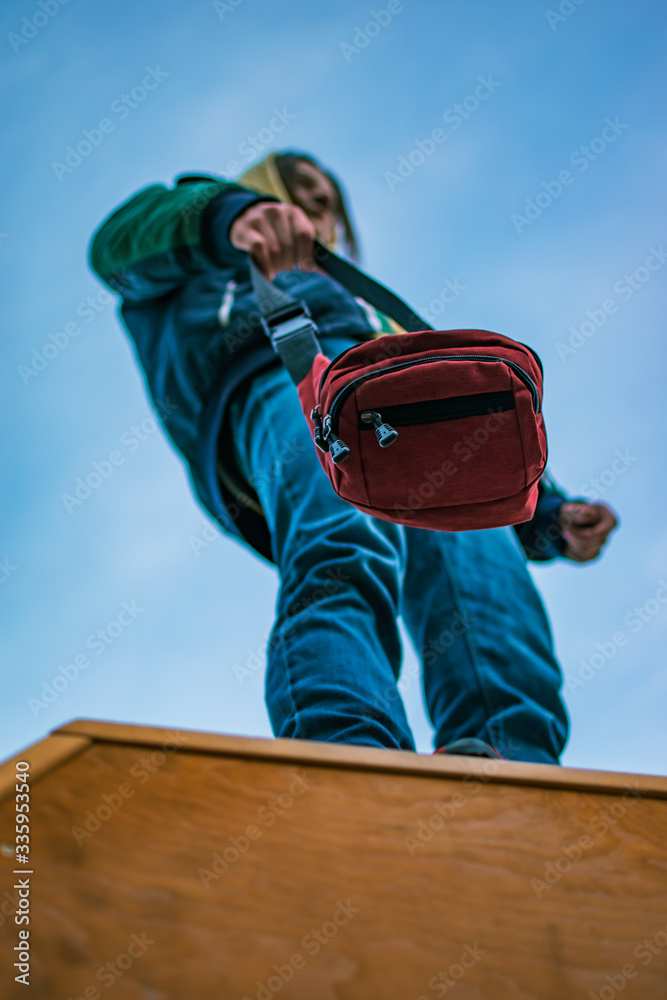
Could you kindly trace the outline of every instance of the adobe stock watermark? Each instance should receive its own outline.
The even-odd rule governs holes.
[[[33,347],[31,351],[31,360],[26,364],[17,365],[17,371],[24,385],[28,385],[31,380],[36,377],[69,347],[70,343],[82,333],[82,325],[76,320],[69,320],[58,330],[49,333],[46,340],[39,348]],[[74,309],[74,315],[86,324],[90,324],[114,301],[114,297],[104,289],[100,289],[96,295],[92,295],[81,301]]]
[[[251,474],[248,480],[249,485],[259,494],[260,488],[268,485],[277,480],[282,479],[285,467],[292,465],[299,457],[309,450],[300,438],[296,436],[290,441],[282,441],[276,458],[272,459],[269,466]]]
[[[560,359],[563,364],[587,343],[607,321],[608,317],[618,312],[619,304],[616,298],[609,297],[602,302],[598,308],[586,310],[586,318],[579,326],[569,325],[570,336],[567,343],[559,341],[554,345]],[[622,303],[629,301],[651,278],[654,273],[662,268],[667,260],[667,252],[662,244],[658,247],[649,247],[649,253],[644,262],[631,272],[626,273],[613,284],[613,290]]]
[[[92,461],[92,470],[77,478],[72,493],[61,493],[61,501],[70,516],[76,508],[80,507],[107,481],[112,477],[117,468],[125,464],[126,458],[137,451],[143,444],[153,436],[158,428],[158,423],[152,415],[132,426],[120,436],[118,448],[112,449],[103,459]],[[165,420],[179,407],[168,400],[164,401],[159,400],[154,403]]]
[[[613,461],[597,476],[585,481],[580,487],[576,494],[586,497],[591,503],[599,500],[640,458],[631,453],[629,448],[623,451],[616,449]]]
[[[234,12],[246,0],[213,0],[212,5],[220,21],[224,21],[225,17],[229,14]]]
[[[590,990],[588,996],[588,1000],[613,1000],[624,989],[628,982],[637,978],[641,971],[634,963],[628,962],[617,971],[609,973],[605,976],[606,983],[596,991]],[[667,947],[667,925],[661,928],[650,938],[646,938],[633,949],[633,956],[640,960],[642,966],[646,967],[652,963],[655,957],[661,954]]]
[[[311,614],[316,605],[337,593],[343,588],[344,584],[350,581],[351,577],[343,572],[339,566],[335,569],[327,568],[325,575],[327,580],[318,581],[317,585],[294,601],[290,602],[286,612],[286,619],[299,618],[299,624],[286,627],[282,625],[280,630],[283,637],[289,637],[297,628],[301,628]]]
[[[188,535],[188,543],[192,552],[197,556],[222,539],[225,528],[224,521],[219,517],[220,528],[210,523],[204,523],[199,533],[192,533]],[[233,522],[237,520],[243,509],[250,507],[255,510],[255,502],[245,491],[240,491],[235,494],[235,501],[227,502],[222,504],[228,518]]]
[[[517,233],[521,234],[525,229],[533,224],[563,193],[566,188],[571,186],[576,179],[576,174],[566,168],[559,171],[556,179],[542,182],[540,191],[532,198],[526,198],[523,213],[511,212],[510,219]],[[586,145],[581,145],[570,154],[568,162],[581,174],[605,152],[629,126],[617,116],[614,119],[607,117],[600,135],[594,138]]]
[[[66,664],[59,664],[56,674],[52,677],[50,682],[44,681],[41,688],[39,697],[28,697],[27,704],[35,718],[58,698],[69,686],[77,680],[80,674],[92,665],[93,659],[88,652],[79,652]],[[95,656],[101,656],[129,628],[133,625],[145,609],[137,605],[136,600],[122,602],[119,613],[110,621],[87,636],[84,643],[86,650],[90,650]]]
[[[453,646],[470,628],[479,619],[465,611],[456,611],[437,636],[431,638],[421,646],[418,652],[419,660],[412,660],[405,665],[397,682],[388,685],[375,699],[374,707],[368,709],[368,718],[378,719],[388,712],[420,677],[421,665],[427,666],[436,662],[437,657]]]
[[[9,557],[6,557],[0,561],[0,584],[3,584],[17,571],[18,567],[12,563]]]
[[[13,919],[18,912],[20,899],[17,889],[11,894],[6,888],[2,893],[3,897],[0,906],[0,927],[4,926],[9,918],[14,924]],[[15,858],[15,847],[3,844],[2,855],[9,857]]]
[[[198,556],[202,550],[208,549],[213,544],[222,538],[221,531],[210,524],[205,523],[202,528],[200,534],[191,533],[188,537],[188,542],[193,553]]]
[[[232,669],[239,684],[243,685],[246,679],[255,676],[267,666],[267,653],[282,644],[282,637],[279,632],[272,635],[270,631],[264,631],[262,641],[254,650],[249,647],[245,650],[247,655],[244,664],[234,664]]]
[[[403,12],[405,8],[402,0],[388,0],[386,6],[378,10],[374,9],[369,11],[369,20],[363,25],[356,25],[351,42],[342,41],[339,46],[341,52],[345,60],[349,64],[355,55],[360,55],[381,32],[392,23],[395,16]]]
[[[478,85],[462,101],[451,106],[442,115],[443,121],[451,127],[449,132],[439,127],[433,129],[426,139],[417,139],[408,154],[399,157],[395,171],[385,171],[384,178],[389,188],[393,192],[399,184],[403,184],[429,157],[433,155],[438,147],[448,140],[450,133],[455,131],[478,110],[481,105],[502,85],[501,81],[494,80],[492,74],[478,76]]]
[[[22,19],[20,33],[8,32],[7,38],[14,52],[17,53],[57,16],[63,6],[67,5],[71,0],[38,0],[37,8],[30,17],[24,15]]]
[[[394,503],[394,509],[397,514],[406,515],[423,507],[425,502],[435,496],[436,492],[446,485],[448,480],[458,473],[459,467],[449,456],[433,469],[424,472],[424,480],[417,486],[411,485],[407,493],[404,503]],[[450,449],[450,453],[464,463],[468,461],[492,440],[493,436],[510,421],[515,419],[515,410],[494,409],[490,407],[485,421],[470,434],[463,435]]]
[[[274,107],[270,119],[256,132],[248,135],[237,145],[235,158],[229,160],[219,172],[217,176],[227,181],[234,180],[273,143],[277,135],[281,134],[298,117],[284,106],[282,108]],[[201,212],[211,198],[211,192],[205,187],[186,204],[181,207],[181,215],[185,221],[193,214]],[[253,331],[259,323],[260,312],[247,317],[251,319],[255,316]]]
[[[116,120],[104,116],[93,129],[83,129],[81,133],[82,137],[76,144],[65,146],[65,154],[62,161],[54,160],[50,166],[60,184],[66,175],[70,174],[102,144],[107,136],[115,131],[118,122],[125,120],[170,74],[157,67],[145,66],[146,72],[139,83],[132,87],[131,91],[122,93],[110,104],[110,113],[114,115]]]
[[[222,534],[228,527],[226,520],[221,516],[212,518],[219,523],[220,528],[216,529],[211,523],[204,524],[199,535],[193,534],[188,535],[188,542],[195,555],[199,555],[203,549],[207,549],[222,538]],[[229,522],[236,522],[244,507],[236,502],[225,502],[222,497],[221,505]]]
[[[531,878],[530,883],[535,894],[539,900],[552,888],[594,847],[596,842],[618,823],[638,800],[642,798],[641,793],[635,789],[627,787],[622,795],[607,808],[599,810],[586,824],[593,835],[581,834],[574,843],[562,848],[562,853],[555,859],[546,863],[542,878]]]
[[[338,567],[334,570],[329,567],[326,571],[326,578],[311,590],[289,605],[286,614],[286,619],[299,617],[298,627],[303,628],[316,605],[340,591],[343,585],[352,578]],[[235,664],[232,669],[240,685],[246,680],[265,668],[267,661],[267,654],[280,647],[284,642],[296,630],[297,625],[287,626],[283,624],[278,628],[274,628],[272,633],[264,633],[263,639],[268,642],[268,647],[261,643],[255,650],[247,648],[247,657],[244,665]]]
[[[586,0],[561,0],[556,11],[550,8],[544,11],[547,21],[552,31],[555,31],[559,25],[567,21]]]
[[[436,326],[438,317],[446,310],[447,306],[455,302],[461,294],[467,290],[468,286],[462,284],[458,277],[451,279],[445,279],[438,296],[430,301],[427,307],[422,307],[418,309],[419,314],[432,326]]]
[[[115,790],[101,794],[99,803],[91,809],[86,810],[80,824],[71,826],[70,832],[79,847],[101,829],[103,825],[116,815],[128,799],[134,796],[137,788],[130,780],[119,783]],[[175,754],[190,738],[179,731],[171,731],[159,748],[143,754],[139,761],[130,768],[129,774],[138,780],[140,786],[144,785],[149,779],[163,767],[171,755]]]
[[[478,619],[467,611],[456,611],[448,623],[439,633],[436,637],[432,637],[420,647],[419,654],[424,666],[431,666],[437,662],[438,657],[448,650],[463,636]]]
[[[562,555],[560,547],[562,543],[562,528],[560,516],[561,510],[561,503],[557,508],[548,515],[546,527],[542,528],[533,534],[532,539],[521,542],[528,560],[538,561],[557,555]]]
[[[457,962],[453,962],[445,971],[440,970],[437,974],[428,980],[427,987],[431,993],[438,997],[445,997],[451,988],[456,986],[464,977],[467,971],[472,968],[487,954],[487,950],[480,947],[476,940],[472,945],[468,944],[465,945]],[[417,1000],[432,1000],[432,998],[422,994]]]
[[[278,454],[267,469],[251,474],[249,484],[254,490],[261,483],[269,483],[282,476],[285,467],[289,465],[308,449],[296,437],[290,442],[282,441]],[[188,543],[193,553],[198,556],[213,544],[220,540],[222,536],[221,531],[211,524],[205,523],[199,533],[192,533],[188,535]],[[253,497],[243,490],[237,488],[234,493],[235,500],[224,505],[225,509],[230,520],[234,521],[239,517],[242,510],[249,508],[256,512],[261,512],[261,505],[257,497]]]
[[[641,605],[637,605],[624,616],[623,623],[628,631],[618,629],[608,639],[595,643],[595,651],[588,659],[580,658],[578,670],[574,673],[568,673],[564,676],[567,689],[574,692],[588,684],[615,656],[619,649],[627,645],[629,638],[641,631],[662,612],[667,605],[667,581],[663,578],[658,581],[659,585],[654,595],[650,597]]]
[[[272,827],[284,813],[316,783],[316,779],[309,776],[301,770],[293,779],[286,790],[268,799],[265,804],[259,807],[256,814],[259,825],[249,823],[240,834],[228,836],[226,845],[219,851],[213,852],[209,866],[197,868],[197,873],[203,885],[207,889],[224,874],[247,853],[252,843],[260,839],[265,829]]]
[[[479,793],[485,783],[498,774],[501,762],[494,759],[480,758],[482,775],[474,774],[466,774],[462,781],[463,790],[454,792],[446,799],[433,803],[433,811],[426,819],[422,819],[417,822],[414,835],[404,837],[403,841],[410,856],[414,857],[417,852],[432,841],[470,800]]]
[[[274,141],[276,136],[282,133],[291,123],[297,119],[297,115],[288,111],[286,107],[274,107],[272,115],[268,122],[255,133],[249,135],[238,144],[237,151],[238,159],[229,160],[224,169],[220,172],[220,176],[228,180],[235,179],[246,167],[269,147]]]
[[[301,939],[301,947],[312,957],[316,956],[339,932],[341,928],[346,926],[355,914],[360,913],[360,907],[353,905],[351,900],[347,899],[344,903],[339,900],[331,919],[324,922],[320,928],[314,928]],[[294,977],[295,973],[305,967],[307,960],[300,952],[296,952],[282,964],[273,963],[272,972],[265,981],[257,980],[255,984],[257,988],[253,996],[245,995],[241,1000],[271,1000]]]
[[[125,951],[98,968],[95,977],[98,982],[104,985],[106,990],[110,989],[124,974],[133,964],[145,954],[149,947],[155,944],[154,940],[148,937],[146,931],[139,934],[133,932]],[[95,985],[91,984],[85,988],[82,994],[76,997],[70,994],[67,1000],[102,1000],[103,995]]]

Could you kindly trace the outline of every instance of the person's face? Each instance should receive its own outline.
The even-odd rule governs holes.
[[[332,242],[335,235],[337,197],[332,183],[320,169],[305,161],[299,161],[296,165],[290,193],[295,204],[302,209],[313,223],[318,238],[324,242]]]

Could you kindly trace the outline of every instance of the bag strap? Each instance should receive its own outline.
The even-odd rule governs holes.
[[[249,266],[252,283],[261,315],[261,324],[274,349],[286,367],[294,383],[298,385],[311,369],[315,356],[322,351],[317,335],[317,328],[313,322],[306,303],[296,299],[266,279],[255,264],[253,258],[249,255]]]
[[[274,349],[285,365],[293,381],[298,384],[308,372],[317,353],[322,352],[317,336],[317,329],[304,302],[296,299],[266,279],[249,255],[250,274],[262,319],[262,325]],[[360,297],[393,319],[408,332],[433,329],[400,298],[384,286],[315,240],[314,245],[314,260],[326,273],[354,295]]]
[[[314,258],[317,264],[331,277],[342,285],[354,295],[363,299],[392,319],[407,331],[411,332],[434,329],[401,298],[351,263],[342,258],[316,240],[314,240]]]

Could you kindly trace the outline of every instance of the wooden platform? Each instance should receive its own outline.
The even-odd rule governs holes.
[[[652,777],[284,740],[265,740],[79,720],[63,727],[0,767],[0,833],[3,880],[0,913],[0,996],[60,1000],[273,1000],[429,1000],[447,995],[459,1000],[656,1000],[667,997],[667,778]],[[19,864],[14,853],[15,761],[30,763],[30,867]],[[19,926],[14,923],[14,881],[30,878],[30,988],[13,981]]]

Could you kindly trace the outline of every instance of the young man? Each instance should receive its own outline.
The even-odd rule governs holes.
[[[333,176],[306,153],[270,154],[233,184],[211,176],[182,176],[172,190],[160,185],[144,188],[106,220],[92,239],[91,265],[100,277],[122,297],[121,316],[134,342],[157,411],[170,438],[185,459],[199,500],[221,527],[277,567],[281,579],[276,619],[268,649],[266,700],[275,736],[415,750],[397,684],[403,653],[396,619],[400,613],[422,660],[425,701],[435,732],[435,746],[452,752],[486,754],[538,762],[557,763],[567,737],[567,716],[559,694],[562,680],[545,611],[526,566],[526,557],[541,561],[561,557],[583,563],[597,557],[617,520],[608,506],[568,501],[545,475],[534,519],[515,528],[450,533],[408,528],[363,514],[336,495],[320,465],[292,382],[263,333],[247,266],[251,253],[266,276],[308,305],[329,358],[356,342],[398,331],[396,325],[312,265],[314,236],[331,247],[343,235],[350,257],[357,248],[341,189]]]

